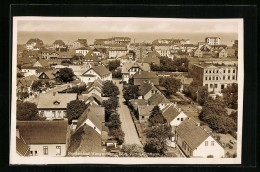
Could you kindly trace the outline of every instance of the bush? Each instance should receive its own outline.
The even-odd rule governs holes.
[[[214,156],[212,155],[208,155],[207,158],[214,158]]]

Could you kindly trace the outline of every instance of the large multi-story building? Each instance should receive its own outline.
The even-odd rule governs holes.
[[[204,63],[202,64],[191,64],[189,67],[189,75],[193,77],[193,80],[197,81],[201,86],[205,86],[207,87],[209,92],[220,93],[223,89],[232,84],[237,83],[237,66],[235,65],[216,65]]]
[[[218,37],[207,37],[206,36],[205,41],[208,45],[219,45],[220,43],[220,38]]]
[[[124,45],[116,44],[114,44],[110,46],[109,51],[109,58],[116,58],[121,57],[127,54],[127,47]]]

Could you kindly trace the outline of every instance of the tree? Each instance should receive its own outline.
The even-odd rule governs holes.
[[[60,78],[63,82],[68,82],[73,81],[74,74],[71,68],[63,68],[61,69],[60,70],[59,76]]]
[[[121,124],[120,117],[118,113],[112,113],[110,116],[108,124],[108,128],[111,129],[116,129],[121,128]]]
[[[113,71],[112,72],[112,77],[115,78],[121,78],[122,76],[121,69],[117,69]]]
[[[146,153],[144,151],[143,147],[140,145],[136,144],[126,145],[124,144],[120,152],[121,152],[120,156],[125,157],[147,157]]]
[[[19,91],[18,96],[20,99],[24,99],[29,97],[29,93],[27,92],[20,92]]]
[[[161,86],[165,87],[167,89],[166,91],[166,95],[169,96],[175,93],[180,89],[182,84],[180,80],[175,78],[170,78],[166,77],[168,78],[160,78],[159,82]]]
[[[108,97],[112,96],[116,96],[119,95],[119,90],[117,86],[111,81],[106,81],[105,83],[104,81],[103,88],[103,96]]]
[[[225,105],[221,102],[220,98],[216,98],[215,100],[211,98],[208,98],[204,105],[200,114],[199,117],[202,121],[206,121],[208,117],[208,115],[218,115],[218,116],[222,115],[227,116],[227,110],[225,109]]]
[[[26,121],[40,120],[44,120],[46,118],[38,116],[38,111],[37,107],[35,103],[25,102],[17,102],[17,120]]]
[[[170,125],[165,125],[159,125],[152,127],[150,127],[145,130],[145,134],[147,139],[146,144],[144,148],[145,151],[149,153],[158,153],[162,155],[166,153],[165,152],[167,149],[167,138],[172,137],[173,135],[173,133],[171,131],[172,129]]]
[[[232,113],[231,111],[230,118],[234,120],[235,123],[237,123],[238,117],[238,112],[237,111],[233,111]]]
[[[160,125],[161,124],[165,124],[167,122],[165,118],[164,118],[160,109],[158,106],[155,106],[152,111],[151,115],[149,117],[148,122],[149,120],[149,125],[152,126]]]
[[[223,99],[225,103],[227,106],[228,107],[233,109],[237,109],[238,105],[238,84],[231,84],[233,85],[229,86],[226,88],[222,90],[223,95]]]
[[[32,85],[31,88],[33,91],[38,91],[42,88],[43,84],[42,81],[38,80],[35,80]]]
[[[113,128],[109,130],[109,136],[113,136],[115,140],[117,140],[120,145],[124,142],[124,137],[125,135],[121,128]]]
[[[111,114],[117,111],[115,110],[117,109],[119,104],[118,102],[118,98],[113,96],[114,97],[110,97],[108,100],[104,100],[102,103],[102,106],[105,107],[105,121],[108,122]]]
[[[23,74],[19,73],[17,73],[17,78],[21,78],[24,77]]]
[[[69,124],[71,124],[72,120],[77,119],[79,118],[82,113],[86,110],[88,106],[86,105],[84,101],[78,100],[74,100],[70,102],[67,105],[67,113],[66,117],[68,118]]]
[[[128,86],[123,88],[123,96],[128,104],[129,100],[137,98],[139,95],[139,87],[136,85],[130,85]]]
[[[117,69],[120,65],[120,60],[112,60],[114,61],[109,61],[108,65],[109,71],[113,71]]]

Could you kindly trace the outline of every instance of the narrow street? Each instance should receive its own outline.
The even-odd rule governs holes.
[[[119,84],[119,80],[113,80],[114,84],[116,81],[116,85],[118,86],[120,92],[119,99],[119,103],[120,107],[118,108],[118,112],[120,115],[120,119],[122,123],[122,130],[124,131],[125,135],[125,139],[124,143],[127,144],[136,144],[141,145],[141,143],[138,136],[136,129],[134,125],[134,123],[130,114],[130,112],[128,108],[124,103],[125,99],[123,97],[122,88],[123,90],[123,85],[121,84]]]

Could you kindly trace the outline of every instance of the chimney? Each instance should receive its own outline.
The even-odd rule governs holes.
[[[19,127],[17,125],[16,132],[16,137],[20,138],[20,134]]]

